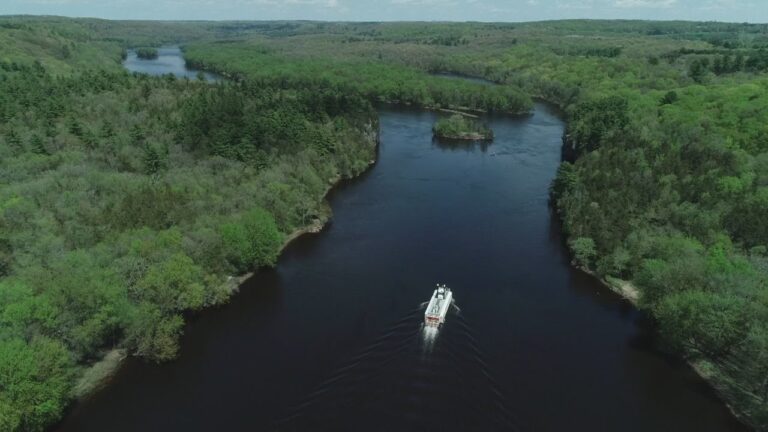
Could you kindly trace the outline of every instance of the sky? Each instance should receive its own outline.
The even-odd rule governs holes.
[[[391,21],[395,20],[422,21],[484,21],[511,22],[573,18],[687,20],[768,23],[768,0],[0,0],[0,15],[13,14],[57,15],[77,17],[95,17],[111,19],[212,20],[267,20],[300,19],[338,21]]]

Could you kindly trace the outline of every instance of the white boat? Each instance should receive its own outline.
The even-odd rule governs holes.
[[[425,325],[431,327],[438,327],[444,323],[453,298],[451,290],[444,285],[438,284],[428,305],[425,312]]]

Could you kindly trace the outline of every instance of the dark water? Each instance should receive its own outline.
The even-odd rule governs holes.
[[[147,60],[138,58],[134,50],[129,50],[126,60],[123,62],[123,66],[129,71],[152,75],[159,75],[172,74],[180,78],[196,79],[199,71],[192,69],[186,67],[181,48],[174,46],[158,48],[158,59]],[[218,75],[206,72],[204,72],[205,79],[210,82],[216,82],[221,79]]]
[[[159,367],[131,359],[108,387],[76,407],[57,430],[64,431],[440,431],[482,430],[539,431],[742,431],[725,407],[689,369],[652,351],[652,335],[640,314],[588,276],[571,268],[558,226],[547,206],[547,189],[559,163],[563,121],[544,105],[538,105],[533,116],[488,118],[497,138],[493,145],[442,145],[430,139],[435,113],[382,108],[380,160],[367,174],[336,189],[330,197],[335,219],[323,233],[298,240],[285,251],[276,270],[262,272],[248,281],[229,306],[201,313],[187,326],[179,360]],[[426,334],[421,327],[424,305],[437,281],[453,287],[458,307],[437,335]]]

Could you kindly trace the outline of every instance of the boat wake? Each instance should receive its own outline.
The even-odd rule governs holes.
[[[456,307],[451,308],[448,319],[439,329],[423,324],[424,305],[404,316],[356,354],[344,362],[306,398],[275,424],[274,431],[342,431],[351,430],[397,431],[496,430],[513,431],[520,430],[504,397],[493,377],[467,322]]]

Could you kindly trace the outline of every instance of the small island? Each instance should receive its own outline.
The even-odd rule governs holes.
[[[433,132],[436,137],[446,139],[472,141],[492,141],[494,137],[491,129],[476,120],[460,114],[455,114],[448,118],[444,118],[437,121],[433,127]]]
[[[136,49],[136,54],[138,58],[146,60],[153,60],[158,58],[158,50],[155,48],[147,47],[144,47]]]

